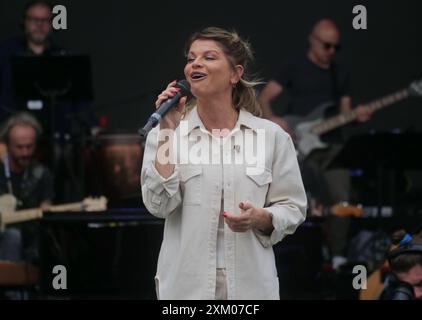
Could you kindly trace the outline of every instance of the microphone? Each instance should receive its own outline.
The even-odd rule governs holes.
[[[190,86],[187,80],[182,80],[177,82],[176,87],[182,89],[172,97],[162,102],[158,108],[149,118],[147,122],[143,128],[139,130],[139,134],[144,137],[148,136],[149,131],[153,129],[161,120],[167,113],[170,109],[176,106],[181,98],[189,94],[190,94]]]

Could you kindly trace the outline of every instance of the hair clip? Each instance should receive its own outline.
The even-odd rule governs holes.
[[[405,246],[412,240],[412,236],[410,234],[406,233],[403,237],[399,244],[400,247],[404,247]]]

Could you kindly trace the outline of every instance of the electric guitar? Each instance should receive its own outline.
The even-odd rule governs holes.
[[[13,195],[5,194],[0,197],[0,231],[2,231],[6,225],[28,221],[42,218],[43,214],[43,210],[41,208],[27,209],[15,211],[16,205],[16,199]],[[107,200],[105,197],[93,198],[89,197],[80,202],[51,206],[48,210],[48,212],[82,211],[87,211],[91,212],[96,211],[103,211],[107,209]]]
[[[356,218],[363,217],[364,213],[364,209],[360,205],[358,206],[353,206],[346,203],[340,203],[331,207],[330,210],[331,214],[335,215],[339,217],[354,217]]]
[[[340,217],[354,217],[356,218],[363,217],[364,213],[364,209],[360,205],[356,206],[351,205],[345,202],[343,203],[338,203],[329,207],[326,207],[321,209],[314,207],[311,208],[311,216],[317,217],[321,217],[330,215],[334,215]]]
[[[354,110],[324,119],[324,114],[328,107],[333,107],[333,102],[328,102],[319,106],[311,113],[305,117],[291,116],[283,117],[291,129],[295,137],[295,141],[299,159],[303,160],[314,150],[328,147],[327,144],[321,141],[320,136],[333,130],[350,123],[356,120],[357,115]],[[374,112],[403,100],[411,96],[422,96],[422,80],[418,80],[411,83],[409,87],[370,102],[364,105]]]

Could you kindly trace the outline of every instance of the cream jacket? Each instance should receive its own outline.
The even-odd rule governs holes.
[[[241,110],[235,128],[222,147],[217,143],[218,148],[211,148],[205,142],[214,139],[205,128],[194,107],[181,123],[175,133],[178,143],[187,145],[190,150],[205,146],[203,150],[210,149],[208,157],[214,157],[211,164],[202,163],[194,164],[190,158],[186,162],[186,157],[190,152],[175,147],[174,159],[178,159],[174,173],[166,179],[159,174],[154,165],[158,142],[158,127],[152,130],[147,138],[141,175],[142,194],[144,203],[149,212],[155,216],[165,219],[164,234],[155,279],[158,299],[214,299],[216,279],[216,240],[222,193],[224,197],[224,210],[232,214],[240,214],[239,203],[247,201],[270,212],[274,229],[270,235],[265,235],[257,230],[250,230],[244,233],[233,232],[225,223],[225,255],[227,279],[228,299],[279,299],[279,284],[272,246],[283,239],[286,235],[294,233],[299,224],[305,220],[306,210],[306,197],[299,169],[294,146],[289,135],[274,123],[254,116],[247,111]],[[247,143],[232,142],[247,135],[246,131],[251,133],[256,146],[248,148]],[[227,161],[237,156],[245,158],[255,151],[256,163],[244,161]]]

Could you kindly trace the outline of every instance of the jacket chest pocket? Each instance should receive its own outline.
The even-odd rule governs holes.
[[[270,169],[264,168],[257,170],[254,168],[247,167],[245,173],[247,178],[248,192],[249,200],[253,201],[256,205],[260,206],[264,205],[269,186],[272,181],[272,173]]]
[[[202,170],[202,166],[181,166],[179,170],[180,170],[180,177],[181,189],[183,197],[183,206],[190,205],[198,205],[201,203],[202,175],[203,174]]]

